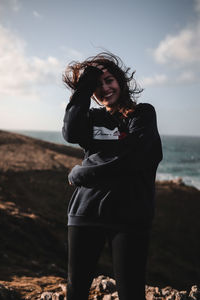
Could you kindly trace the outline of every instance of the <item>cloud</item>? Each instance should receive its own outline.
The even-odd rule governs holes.
[[[196,12],[200,14],[200,0],[195,0],[195,5],[194,5]]]
[[[78,61],[83,59],[84,55],[79,51],[75,49],[67,47],[68,46],[61,46],[60,48],[64,53],[66,58],[70,63],[73,60],[78,60]]]
[[[200,21],[192,27],[184,29],[176,35],[168,35],[164,40],[160,42],[157,48],[155,49],[154,54],[155,59],[158,63],[165,64],[175,64],[178,66],[185,66],[193,64],[200,64]]]
[[[20,0],[9,0],[11,7],[14,11],[19,11],[19,10],[21,6],[21,5],[19,1]]]
[[[39,19],[43,18],[42,17],[42,15],[36,11],[33,11],[33,16]]]
[[[168,35],[161,41],[157,47],[153,52],[153,55],[156,61],[161,64],[165,64],[172,65],[178,67],[185,67],[193,65],[193,66],[197,64],[200,68],[200,0],[193,0],[195,13],[196,13],[194,22],[185,26],[181,31],[176,34],[172,35]]]
[[[173,77],[166,76],[165,74],[156,74],[152,76],[146,77],[141,78],[139,81],[142,87],[151,86],[157,86],[166,85],[170,86],[174,85],[185,84],[199,83],[200,74],[191,70],[187,70],[185,71],[179,72],[179,74],[177,76]]]
[[[196,77],[194,72],[190,71],[183,71],[185,72],[181,73],[177,79],[177,82],[181,83],[188,82],[192,82],[196,81],[197,78]]]
[[[1,0],[0,3],[0,14],[4,15],[3,14],[6,8],[8,8],[16,12],[18,12],[19,11],[21,7],[21,2],[20,4],[19,0]]]
[[[157,47],[152,52],[154,58],[157,63],[164,66],[168,68],[168,70],[172,69],[177,71],[176,77],[172,78],[171,75],[169,80],[165,75],[153,76],[145,79],[144,81],[147,85],[162,84],[188,84],[195,83],[199,82],[200,64],[200,0],[193,0],[195,13],[195,18],[193,23],[188,24],[181,30],[176,34],[170,34],[166,35],[164,39],[160,41]]]
[[[30,57],[26,55],[26,45],[24,41],[14,34],[9,30],[1,26],[0,27],[0,83],[1,81],[0,90],[0,95],[19,95],[24,97],[31,96],[35,97],[36,96],[39,85],[55,84],[58,76],[62,71],[61,64],[57,58],[50,56],[44,59],[37,57]]]
[[[146,86],[161,85],[166,84],[168,81],[168,79],[166,75],[164,74],[156,74],[154,75],[149,77],[145,77],[141,78],[139,82],[140,82],[141,86]]]

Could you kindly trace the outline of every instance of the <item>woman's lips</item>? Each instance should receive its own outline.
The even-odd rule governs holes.
[[[112,91],[111,93],[104,95],[105,100],[106,99],[111,97],[111,95],[112,97],[114,93]]]

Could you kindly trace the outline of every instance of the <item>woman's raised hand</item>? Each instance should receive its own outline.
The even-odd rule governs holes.
[[[93,62],[89,65],[95,67],[102,71],[104,73],[108,70],[102,65],[95,62]]]
[[[106,70],[103,66],[96,63],[92,63],[86,67],[83,73],[80,77],[77,84],[77,89],[82,90],[88,90],[91,95],[92,95],[96,88],[98,83],[99,78]]]

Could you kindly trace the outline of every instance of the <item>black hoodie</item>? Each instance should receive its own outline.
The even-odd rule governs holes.
[[[77,225],[81,226],[85,225],[115,227],[128,227],[138,225],[143,226],[150,225],[154,215],[155,181],[156,171],[159,163],[162,159],[162,149],[161,142],[157,127],[156,115],[154,107],[150,104],[144,103],[137,104],[135,111],[126,118],[122,118],[120,113],[111,114],[104,108],[94,109],[90,109],[90,98],[93,92],[92,88],[81,87],[76,90],[67,106],[64,119],[64,123],[62,133],[67,142],[79,144],[85,151],[85,157],[81,165],[76,165],[69,174],[69,181],[77,187],[70,201],[68,209],[68,225]],[[100,75],[96,73],[96,78]]]

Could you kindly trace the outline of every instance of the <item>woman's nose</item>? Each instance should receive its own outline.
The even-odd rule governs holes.
[[[102,92],[104,93],[108,91],[108,85],[104,83],[103,85],[102,83]]]

